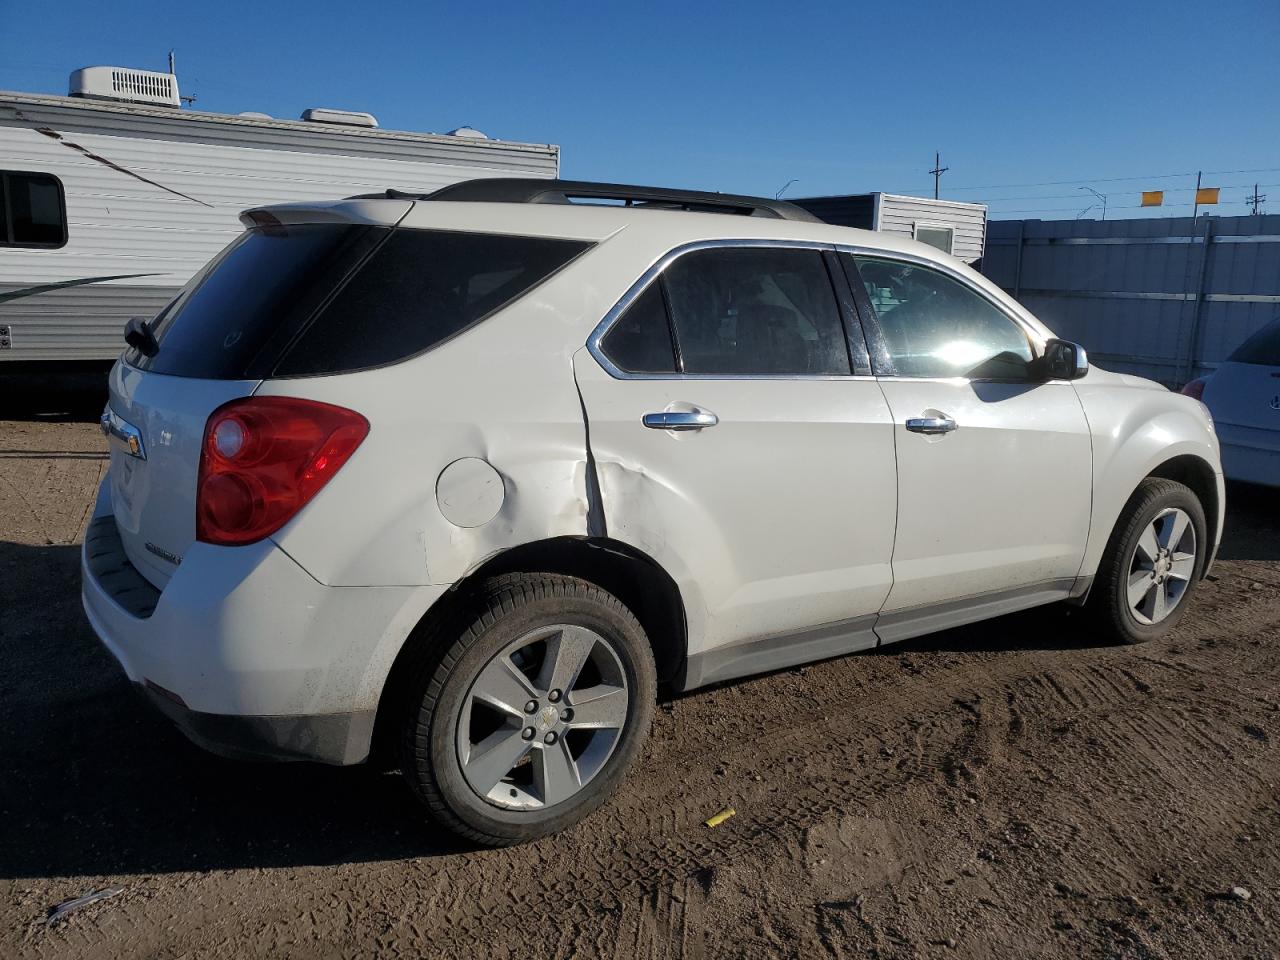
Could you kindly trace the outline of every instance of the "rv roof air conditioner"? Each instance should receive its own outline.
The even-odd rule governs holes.
[[[76,70],[70,76],[69,95],[73,97],[139,103],[179,108],[181,104],[176,75],[167,73],[108,66],[92,66]]]
[[[372,128],[376,128],[379,124],[374,116],[366,112],[350,111],[326,108],[310,108],[302,111],[301,120],[329,124]]]

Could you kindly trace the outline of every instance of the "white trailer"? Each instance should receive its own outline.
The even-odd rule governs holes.
[[[174,75],[99,66],[74,72],[69,96],[0,92],[0,376],[37,362],[36,370],[116,358],[124,325],[131,316],[153,317],[203,264],[243,229],[237,217],[243,209],[278,202],[334,199],[393,188],[425,193],[461,180],[489,176],[558,176],[559,147],[494,140],[467,128],[443,135],[379,129],[370,114],[311,109],[299,120],[276,120],[261,114],[226,115],[182,109]]]
[[[970,264],[982,258],[985,244],[987,207],[983,204],[952,201],[875,192],[866,194],[802,198],[791,201],[829,223],[904,235],[930,244]]]

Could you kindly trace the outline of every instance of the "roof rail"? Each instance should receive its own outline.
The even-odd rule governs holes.
[[[584,181],[530,178],[479,178],[455,183],[428,194],[411,193],[390,189],[383,193],[361,195],[350,199],[387,199],[441,201],[533,203],[568,204],[578,200],[606,200],[620,202],[627,207],[724,213],[811,222],[822,222],[816,216],[789,202],[741,195]]]

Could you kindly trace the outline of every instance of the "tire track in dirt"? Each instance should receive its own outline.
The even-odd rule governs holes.
[[[1089,665],[1026,677],[1015,661],[1002,677],[987,676],[988,691],[979,710],[953,709],[956,696],[969,690],[966,677],[930,691],[934,709],[922,719],[917,699],[915,720],[933,727],[935,736],[923,754],[908,760],[885,763],[855,779],[838,778],[810,785],[789,784],[795,795],[761,816],[750,791],[742,806],[755,818],[749,826],[738,826],[731,837],[707,837],[685,834],[669,837],[645,837],[639,842],[611,845],[598,852],[589,870],[576,873],[564,893],[572,889],[578,910],[607,910],[651,916],[660,908],[654,892],[676,885],[686,885],[694,872],[724,866],[763,842],[793,842],[800,833],[838,811],[854,807],[870,810],[878,796],[909,781],[944,776],[958,757],[984,766],[999,754],[1000,731],[1009,729],[1007,710],[992,711],[990,689],[1003,684],[1022,685],[1029,679],[1040,680],[1042,689],[1085,712],[1100,713],[1134,708],[1131,690],[1100,673],[1101,668]],[[810,758],[814,764],[833,771],[852,768],[858,758],[847,746],[858,732],[891,742],[901,739],[901,732],[868,713],[851,714],[840,726],[829,720],[811,723],[788,732],[782,746],[798,741],[811,742],[814,726],[824,727],[829,747]],[[1178,769],[1192,761],[1166,750],[1149,759],[1131,748],[1139,738],[1136,718],[1116,724],[1106,741],[1099,741],[1122,780],[1158,780],[1166,787],[1176,786],[1162,764]],[[456,923],[454,936],[436,943],[463,943],[474,934],[477,920],[491,924],[517,912],[527,916],[553,907],[551,900],[535,892],[507,905],[490,901],[480,913]],[[898,704],[891,695],[875,706],[892,716]],[[1023,711],[1034,711],[1041,705],[1029,697]],[[609,871],[610,864],[628,863],[623,871]],[[949,741],[937,736],[943,727],[949,728]]]

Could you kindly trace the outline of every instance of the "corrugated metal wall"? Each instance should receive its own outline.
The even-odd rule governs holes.
[[[875,194],[854,195],[801,198],[790,201],[812,213],[825,222],[834,225],[873,230],[875,201]]]
[[[1033,311],[1060,336],[1081,342],[1103,366],[1177,385],[1213,369],[1249,335],[1280,314],[1280,215],[1235,217],[1161,218],[1102,221],[994,221],[989,224],[983,272]]]

